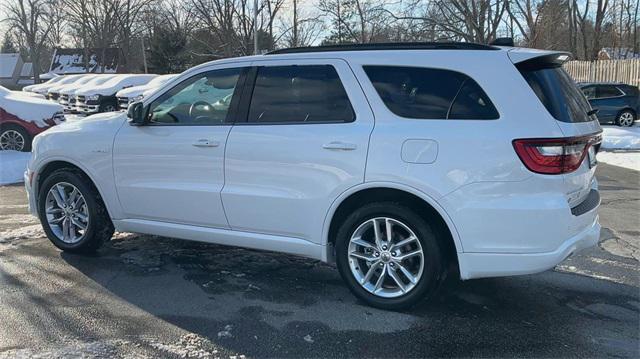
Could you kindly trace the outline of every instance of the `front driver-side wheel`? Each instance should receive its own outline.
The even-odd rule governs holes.
[[[64,168],[55,171],[45,178],[39,191],[38,202],[39,217],[47,236],[55,246],[65,251],[77,253],[91,253],[98,249],[103,242],[111,238],[114,228],[102,200],[94,186],[86,176],[78,170],[69,168]]]
[[[401,204],[392,202],[381,202],[366,205],[353,212],[342,224],[337,232],[336,245],[336,260],[339,271],[351,291],[360,299],[372,306],[384,309],[396,310],[408,307],[434,294],[444,276],[443,253],[434,233],[428,223],[411,209]]]
[[[616,120],[616,122],[619,126],[624,127],[630,127],[634,124],[636,117],[635,113],[633,111],[629,110],[623,110],[618,116]]]

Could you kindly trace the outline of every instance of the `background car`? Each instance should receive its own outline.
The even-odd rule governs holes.
[[[579,86],[591,105],[593,109],[598,110],[597,115],[600,123],[614,123],[620,126],[629,127],[633,125],[636,120],[640,105],[639,89],[635,86],[618,83],[581,83]]]
[[[65,76],[59,76],[51,79],[43,83],[32,85],[26,86],[21,90],[26,93],[36,93],[41,95],[46,96],[48,89],[58,84],[66,78]]]
[[[66,81],[60,81],[57,85],[50,87],[47,91],[47,96],[46,94],[47,99],[57,102],[59,101],[60,91],[67,86],[79,85],[85,77],[89,77],[94,75],[85,75],[79,74],[81,75],[66,75],[67,79]]]
[[[62,106],[43,99],[25,95],[16,91],[12,91],[0,86],[0,150],[30,151],[33,137],[53,126],[65,121],[62,111]]]
[[[166,83],[177,76],[177,74],[169,74],[165,75],[161,75],[156,77],[144,85],[131,87],[121,90],[116,95],[120,109],[126,110],[131,103],[142,100],[147,94],[151,93],[155,90],[159,88]]]
[[[158,75],[153,74],[119,74],[114,77],[100,86],[94,87],[86,87],[76,92],[76,107],[78,112],[89,114],[117,111],[118,107],[116,93],[121,90],[129,87],[145,85]]]

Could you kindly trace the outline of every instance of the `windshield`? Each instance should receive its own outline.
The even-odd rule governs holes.
[[[519,68],[521,73],[529,85],[546,108],[551,115],[558,121],[573,123],[580,122],[588,122],[595,119],[595,115],[589,116],[588,112],[592,110],[588,102],[573,80],[561,67],[553,66],[553,67]]]

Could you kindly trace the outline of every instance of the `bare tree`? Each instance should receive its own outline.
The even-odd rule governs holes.
[[[506,9],[510,18],[517,27],[524,39],[527,46],[533,47],[537,47],[538,43],[539,25],[539,14],[544,11],[544,7],[548,2],[545,0],[512,0],[506,5]]]
[[[9,0],[2,5],[7,15],[5,20],[16,32],[26,45],[33,66],[34,80],[38,84],[41,68],[41,56],[46,48],[50,33],[53,27],[50,14],[50,10],[51,3],[47,0]]]
[[[314,13],[309,14],[302,10],[298,4],[299,0],[292,0],[292,6],[290,10],[290,17],[282,18],[281,24],[280,35],[275,37],[276,42],[282,39],[282,44],[286,47],[292,47],[309,46],[319,38],[324,29],[324,22],[319,19],[319,15]]]
[[[602,34],[601,33],[603,21],[604,21],[607,14],[609,4],[609,0],[597,0],[597,4],[595,17],[594,24],[594,29],[592,45],[592,51],[591,58],[595,60],[598,56],[598,54],[601,49],[601,45],[600,43]]]

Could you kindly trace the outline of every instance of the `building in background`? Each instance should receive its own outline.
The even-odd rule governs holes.
[[[0,85],[12,89],[16,88],[19,80],[24,62],[22,58],[19,53],[0,53]]]

